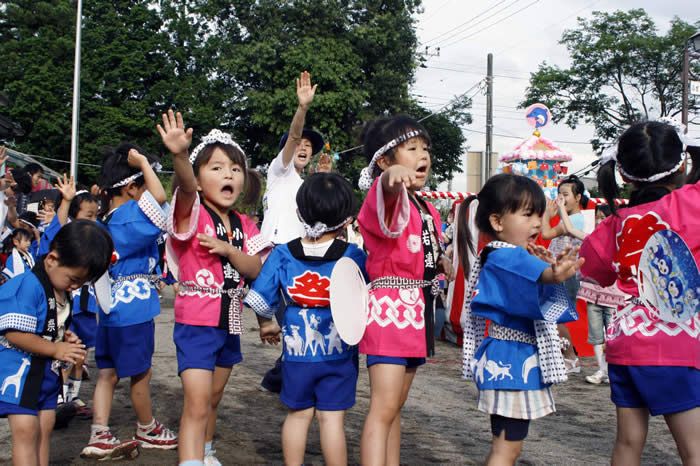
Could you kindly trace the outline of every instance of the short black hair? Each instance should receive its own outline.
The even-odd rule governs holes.
[[[141,170],[128,166],[128,154],[131,149],[135,149],[146,157],[149,163],[153,163],[158,162],[158,158],[150,154],[140,147],[132,143],[124,142],[115,148],[107,147],[103,150],[103,162],[99,186],[106,192],[109,199],[114,196],[120,193],[122,187],[116,188],[111,188],[114,184],[131,176],[141,173]],[[140,187],[146,182],[142,175],[133,180],[135,184]]]
[[[299,213],[304,222],[312,226],[317,222],[321,222],[330,227],[340,224],[349,217],[354,216],[357,210],[357,202],[350,183],[343,177],[336,173],[316,173],[307,177],[297,191],[296,200]]]
[[[37,163],[29,163],[24,166],[24,169],[28,174],[33,175],[38,172],[44,173],[44,169]]]
[[[99,205],[99,200],[96,196],[89,192],[83,192],[83,193],[76,195],[72,200],[69,207],[68,214],[69,218],[75,219],[78,213],[83,202],[93,202]]]
[[[58,253],[60,264],[67,267],[85,267],[88,271],[88,282],[101,277],[109,267],[114,247],[112,239],[108,231],[96,222],[85,220],[76,220],[68,223],[60,229],[50,244],[50,251]]]
[[[607,204],[597,204],[595,208],[596,213],[599,212],[603,213],[603,214],[607,217],[611,215],[611,210],[609,205]]]
[[[585,194],[585,186],[579,177],[575,175],[570,175],[559,182],[558,190],[565,184],[570,184],[572,187],[572,192],[574,196],[581,195],[580,201],[579,201],[581,208],[586,208],[588,202],[588,198]]]
[[[34,235],[28,230],[24,228],[17,228],[12,231],[11,236],[12,239],[27,239],[31,241],[34,239]]]

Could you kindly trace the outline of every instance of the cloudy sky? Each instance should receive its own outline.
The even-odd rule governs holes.
[[[577,27],[577,17],[590,17],[593,11],[611,11],[644,8],[654,20],[660,33],[665,33],[672,18],[676,15],[690,23],[700,20],[700,2],[695,0],[500,0],[423,0],[424,12],[418,16],[417,30],[421,50],[429,46],[427,67],[418,70],[412,93],[427,108],[436,110],[447,104],[454,96],[463,94],[484,78],[486,71],[486,55],[491,52],[494,56],[494,151],[504,154],[512,150],[517,143],[533,131],[524,119],[524,110],[516,108],[524,95],[530,73],[536,71],[542,61],[565,67],[569,66],[568,54],[564,46],[558,43],[565,29]],[[573,131],[564,125],[550,125],[541,130],[542,134],[574,154],[574,159],[569,165],[571,170],[582,168],[595,158],[591,146],[587,142],[592,136],[592,127],[583,125]],[[484,151],[485,143],[486,98],[483,92],[474,94],[472,112],[474,123],[464,131],[468,138],[469,150]],[[464,190],[466,185],[465,177],[458,174],[453,181],[453,190]],[[694,126],[689,135],[700,139],[700,126]],[[434,55],[437,47],[441,47],[439,56]]]

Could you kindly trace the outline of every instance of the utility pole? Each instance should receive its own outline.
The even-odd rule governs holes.
[[[487,56],[487,76],[486,80],[487,84],[486,105],[486,131],[485,164],[482,165],[482,186],[491,175],[492,171],[491,163],[492,157],[492,144],[493,122],[493,107],[492,103],[493,91],[493,56],[490,52]]]
[[[80,87],[81,65],[80,56],[81,58],[81,40],[82,6],[82,0],[77,0],[76,36],[74,72],[73,97],[72,118],[71,143],[70,166],[70,174],[77,183],[78,143],[78,134],[80,103]]]

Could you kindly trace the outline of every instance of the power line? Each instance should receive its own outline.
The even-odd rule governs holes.
[[[488,8],[480,13],[457,26],[444,32],[437,36],[425,42],[420,45],[426,45],[437,40],[443,36],[465,26],[475,19],[491,10],[502,3],[503,3],[507,0],[501,0],[494,5]],[[521,0],[517,0],[515,2],[519,1]]]

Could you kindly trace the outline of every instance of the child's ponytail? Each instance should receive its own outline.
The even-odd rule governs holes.
[[[687,183],[694,184],[700,181],[700,146],[687,146],[686,150],[691,158],[692,164],[692,168],[688,175]]]
[[[257,170],[246,168],[245,175],[245,179],[244,196],[241,202],[247,206],[255,208],[259,201],[262,190],[262,177]]]
[[[610,208],[612,214],[616,216],[616,206],[615,201],[619,196],[620,192],[615,178],[616,174],[616,161],[612,159],[601,164],[598,170],[597,179],[598,187]]]

